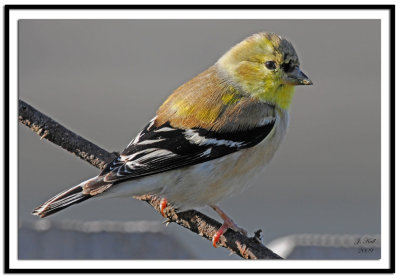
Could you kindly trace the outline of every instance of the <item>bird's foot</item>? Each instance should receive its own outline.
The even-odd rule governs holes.
[[[235,224],[231,218],[226,214],[217,206],[211,206],[221,217],[224,221],[220,228],[217,231],[214,235],[212,239],[212,243],[215,248],[217,247],[217,243],[219,242],[220,238],[229,228],[237,232],[239,232],[247,236],[247,231],[242,228],[241,228]]]
[[[164,211],[167,205],[167,203],[168,203],[166,198],[162,198],[160,202],[160,210],[161,214],[164,218],[168,218],[167,217]]]

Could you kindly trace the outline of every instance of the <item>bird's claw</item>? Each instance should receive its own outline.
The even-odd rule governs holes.
[[[247,231],[244,229],[237,226],[233,221],[229,219],[230,220],[225,220],[224,222],[214,235],[212,239],[212,241],[213,247],[217,248],[217,243],[219,242],[220,238],[229,228],[246,236],[247,236]]]
[[[165,210],[165,209],[167,205],[167,200],[166,198],[162,198],[160,204],[160,210],[161,214],[164,218],[168,218],[167,217],[164,210]]]
[[[164,224],[167,226],[171,223],[171,221],[168,217],[166,220],[161,223]]]

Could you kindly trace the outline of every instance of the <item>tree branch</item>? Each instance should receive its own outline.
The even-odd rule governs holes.
[[[64,127],[49,117],[40,112],[28,104],[21,100],[19,100],[19,122],[27,126],[32,129],[32,131],[41,136],[41,140],[44,138],[66,150],[74,154],[80,158],[88,162],[92,165],[103,170],[107,163],[116,157],[116,155],[108,152]]]
[[[96,167],[100,169],[104,168],[107,163],[116,157],[114,153],[110,153],[69,130],[21,100],[19,100],[19,122],[29,127],[43,139],[44,138],[72,153]],[[267,248],[261,243],[260,236],[261,231],[257,231],[254,236],[250,238],[245,236],[238,232],[228,229],[220,239],[219,245],[228,249],[240,256],[246,259],[283,259]],[[191,210],[177,213],[169,203],[164,211],[168,217],[167,222],[174,222],[211,241],[213,236],[222,224],[195,210]],[[136,198],[148,202],[154,209],[160,212],[160,198],[156,196],[144,195]]]

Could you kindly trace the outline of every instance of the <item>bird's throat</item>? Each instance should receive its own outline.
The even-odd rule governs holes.
[[[285,110],[289,109],[293,96],[295,90],[295,86],[282,84],[274,91],[269,88],[264,92],[258,96],[261,100],[275,105]]]

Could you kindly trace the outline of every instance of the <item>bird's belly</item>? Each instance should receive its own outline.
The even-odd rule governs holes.
[[[246,149],[209,161],[199,164],[157,174],[119,184],[110,188],[104,195],[110,197],[128,196],[148,194],[155,194],[166,198],[178,208],[182,210],[216,204],[223,199],[242,191],[250,185],[251,178],[260,173],[266,164],[271,160],[284,136],[286,132],[287,120],[282,118],[278,120],[276,128],[261,142],[256,146]]]
[[[164,186],[160,194],[181,209],[186,209],[216,204],[221,200],[241,192],[251,184],[251,179],[262,171],[264,167],[272,158],[281,140],[280,133],[265,139],[258,145],[217,159],[183,169],[176,173],[177,176],[171,177],[174,182]]]

